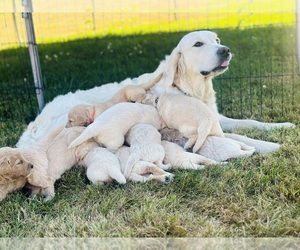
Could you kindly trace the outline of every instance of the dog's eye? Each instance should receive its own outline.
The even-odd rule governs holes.
[[[216,41],[219,45],[220,43],[220,39],[218,38],[217,37]]]
[[[201,42],[196,42],[194,45],[194,47],[200,47],[204,44]]]
[[[17,165],[19,165],[23,164],[23,161],[21,160],[20,159],[17,163]]]

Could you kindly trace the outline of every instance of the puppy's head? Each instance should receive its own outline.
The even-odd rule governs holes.
[[[159,98],[159,95],[157,94],[146,94],[145,98],[143,99],[141,103],[145,104],[149,104],[155,107],[157,107],[158,102]]]
[[[66,125],[66,129],[67,128],[75,126],[87,126],[93,122],[94,121],[95,111],[93,106],[89,105],[77,105],[71,109],[68,114],[68,121]]]
[[[0,179],[11,180],[12,180],[20,178],[24,178],[24,179],[30,175],[33,168],[33,165],[28,161],[23,156],[18,149],[14,148],[6,147],[2,147],[4,148],[0,148],[0,176],[4,177]]]
[[[167,79],[167,83],[170,85],[174,83],[174,79],[176,78],[178,74],[182,75],[186,74],[191,75],[199,75],[203,77],[213,77],[221,74],[226,71],[229,65],[232,56],[231,52],[229,48],[225,46],[220,44],[220,41],[216,33],[208,31],[196,31],[188,34],[183,37],[176,48],[172,52],[168,60],[166,74]]]

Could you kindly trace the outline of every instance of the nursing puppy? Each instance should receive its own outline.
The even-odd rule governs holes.
[[[126,180],[124,176],[121,171],[121,168],[118,157],[106,149],[101,147],[97,147],[90,150],[84,158],[83,163],[87,168],[87,178],[94,184],[103,184],[107,182],[112,182],[110,181],[115,180],[121,184],[125,184]]]
[[[91,140],[89,140],[79,146],[69,149],[68,147],[71,141],[75,139],[79,135],[80,135],[85,128],[81,127],[64,128],[64,126],[61,126],[52,131],[50,135],[35,146],[31,148],[22,148],[18,149],[24,156],[28,160],[33,163],[34,167],[29,183],[28,188],[32,190],[32,196],[37,195],[41,195],[45,197],[44,201],[51,200],[55,195],[54,185],[55,181],[61,178],[62,174],[77,164],[81,163],[81,162],[89,151],[93,148],[98,146],[98,144]]]
[[[239,141],[234,140],[229,138],[213,136],[208,136],[205,141],[202,147],[196,153],[200,156],[208,158],[215,161],[220,162],[226,161],[232,158],[237,158],[251,156],[255,152],[255,148],[247,145]],[[167,161],[163,160],[166,162],[175,161],[180,163],[185,159],[192,157],[189,152],[186,152],[183,148],[185,144],[188,139],[183,136],[178,130],[168,128],[164,128],[160,130],[163,142],[164,149],[165,147]],[[175,142],[176,146],[170,144]],[[193,161],[195,163],[194,159]]]
[[[134,182],[145,182],[153,180],[167,184],[171,182],[173,179],[174,175],[170,173],[165,171],[154,164],[150,162],[142,161],[138,161],[132,166],[131,171],[128,176],[127,179]],[[126,146],[122,146],[122,147],[118,149],[115,153],[119,160],[121,168],[122,173],[125,173],[126,169],[126,164],[130,156],[131,152],[130,153],[130,148]]]
[[[96,117],[109,108],[118,103],[125,102],[140,102],[144,99],[146,95],[146,91],[153,87],[161,78],[163,74],[160,74],[149,82],[139,85],[129,85],[125,86],[119,91],[108,101],[100,103],[95,104],[94,106],[90,105],[77,105],[70,110],[68,114],[68,122],[65,127],[80,126],[87,126],[93,122]]]
[[[28,179],[32,173],[33,167],[34,167],[31,162],[27,161],[18,149],[8,147],[0,148],[0,201],[4,199],[7,195],[9,193],[22,189],[25,185],[27,183]]]
[[[161,135],[155,127],[149,124],[145,124],[139,123],[141,124],[134,125],[128,132],[125,137],[126,143],[130,145],[130,155],[127,161],[126,166],[124,174],[127,178],[131,172],[132,167],[139,161],[144,161],[152,163],[161,168],[165,170],[169,169],[172,166],[169,164],[163,164],[163,160],[165,156],[164,148],[161,144]]]
[[[96,118],[94,122],[87,127],[86,128],[81,135],[77,138],[70,144],[69,148],[75,147],[92,138],[100,145],[104,145],[107,149],[113,152],[120,148],[124,143],[124,137],[130,128],[138,123],[148,123],[152,125],[159,130],[160,126],[160,120],[156,109],[152,106],[138,103],[119,103],[104,111],[101,115]]]
[[[182,135],[188,139],[184,146],[185,149],[192,148],[194,153],[200,149],[208,135],[213,135],[221,137],[225,137],[216,115],[201,101],[195,98],[183,95],[156,95],[147,94],[147,97],[141,102],[154,105],[157,108],[159,115],[162,119],[165,125],[162,127],[174,128],[178,130]]]

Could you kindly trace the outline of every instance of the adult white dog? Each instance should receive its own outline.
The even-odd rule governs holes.
[[[34,121],[30,123],[17,144],[18,147],[23,146],[29,146],[39,141],[49,133],[53,128],[67,123],[67,115],[69,110],[74,106],[78,104],[86,104],[93,105],[98,102],[109,100],[113,95],[123,87],[129,84],[140,84],[145,83],[163,73],[163,77],[160,81],[151,91],[153,93],[183,93],[197,98],[203,101],[211,110],[217,114],[220,122],[223,129],[228,130],[239,127],[244,128],[250,128],[254,127],[265,130],[284,127],[293,127],[294,125],[290,123],[264,123],[252,120],[238,120],[225,117],[219,114],[217,108],[215,92],[213,88],[212,79],[216,76],[221,74],[227,70],[231,59],[231,53],[229,48],[220,44],[220,40],[215,33],[208,31],[195,31],[184,36],[172,53],[161,62],[156,71],[150,74],[146,74],[134,79],[127,79],[119,84],[115,83],[104,85],[100,87],[96,87],[89,90],[72,93],[57,97],[45,107],[39,116]],[[257,152],[266,153],[279,149],[280,145],[276,143],[255,140],[239,135],[235,135],[229,134],[230,137],[236,140],[240,140],[250,146],[254,146]]]

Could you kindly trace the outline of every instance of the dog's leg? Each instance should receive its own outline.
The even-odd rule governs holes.
[[[188,169],[203,169],[205,166],[201,164],[209,165],[214,164],[220,164],[220,162],[215,161],[205,157],[198,154],[186,152],[183,148],[176,144],[171,142],[166,141],[162,141],[162,144],[165,150],[165,154],[164,163],[169,163],[171,164],[173,168]]]
[[[226,117],[222,115],[218,114],[218,118],[220,123],[223,130],[230,130],[238,128],[257,128],[260,130],[268,130],[280,128],[293,128],[296,126],[293,124],[288,122],[280,123],[268,123],[260,122],[255,120],[243,119],[234,119]]]
[[[132,170],[133,172],[134,173],[145,178],[146,179],[143,179],[144,183],[145,181],[156,180],[160,182],[166,183],[166,184],[171,182],[173,178],[174,175],[165,171],[164,170],[149,162],[142,161],[138,161],[134,166]]]
[[[168,174],[164,174],[160,175],[150,174],[147,179],[147,181],[149,181],[154,180],[162,183],[169,184],[171,181],[172,183],[173,178],[173,174],[169,173]]]
[[[49,201],[53,199],[55,195],[54,186],[54,185],[53,183],[50,187],[44,188],[43,188],[41,193],[45,198],[44,197],[44,202],[45,202]]]
[[[249,146],[251,146],[255,148],[256,152],[264,154],[273,152],[274,151],[279,150],[280,146],[280,144],[276,143],[263,141],[250,138],[246,137],[247,136],[236,135],[238,134],[225,133],[225,137],[228,138],[241,142]]]
[[[132,172],[129,176],[128,178],[130,181],[137,182],[145,182],[147,181],[147,177],[140,175],[136,173]]]

